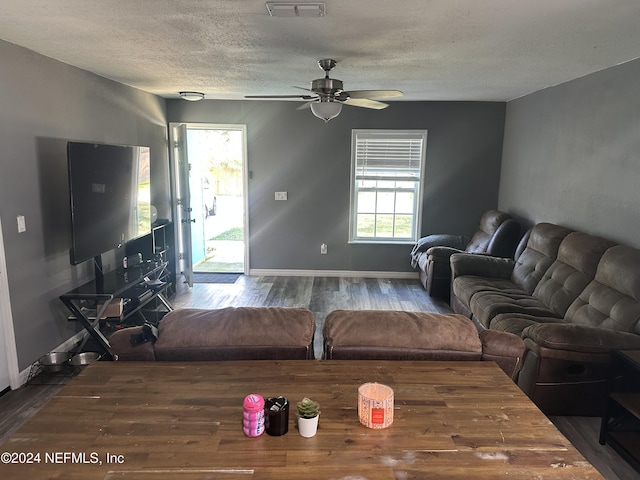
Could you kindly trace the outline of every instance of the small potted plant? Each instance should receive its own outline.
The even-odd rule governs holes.
[[[297,404],[298,428],[300,435],[307,438],[312,437],[317,433],[318,419],[320,412],[320,407],[319,403],[314,401],[307,397],[305,397],[299,402]]]

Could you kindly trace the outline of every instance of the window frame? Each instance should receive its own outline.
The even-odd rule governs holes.
[[[349,219],[349,243],[360,244],[413,244],[418,240],[421,230],[424,176],[426,160],[427,136],[427,130],[389,129],[353,129],[351,144],[351,165]],[[398,182],[414,182],[414,187],[409,190],[414,193],[412,219],[412,231],[410,237],[376,236],[375,229],[377,222],[377,217],[382,214],[378,209],[377,202],[372,213],[374,217],[374,236],[357,236],[358,200],[358,192],[371,191],[376,192],[376,203],[378,192],[396,192],[409,191],[398,186]],[[361,135],[373,138],[390,139],[402,137],[419,139],[423,142],[419,158],[420,164],[418,170],[418,177],[408,173],[403,176],[396,170],[392,175],[377,174],[370,176],[358,173],[358,139]],[[358,186],[358,181],[368,179],[377,183],[394,181],[396,185],[389,187],[374,186],[362,188]],[[395,220],[400,214],[395,210],[390,214],[393,218],[393,225],[395,225]],[[397,200],[396,195],[393,202]]]

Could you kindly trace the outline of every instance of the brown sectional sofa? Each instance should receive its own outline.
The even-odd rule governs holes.
[[[451,257],[452,281],[451,304],[455,312],[470,317],[478,328],[513,333],[522,337],[526,347],[522,369],[518,377],[518,384],[545,413],[553,415],[600,415],[604,406],[611,349],[640,348],[640,250],[618,245],[608,240],[549,223],[541,223],[534,226],[522,240],[513,259],[508,259],[456,254]]]

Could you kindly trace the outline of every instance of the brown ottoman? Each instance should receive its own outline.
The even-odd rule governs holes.
[[[524,343],[518,336],[504,332],[493,332],[487,335],[480,335],[472,321],[462,315],[415,312],[375,310],[335,310],[328,315],[323,325],[324,346],[323,359],[417,360],[494,360],[512,379],[516,375],[524,349]]]
[[[178,309],[168,313],[159,323],[157,340],[136,345],[132,345],[132,339],[138,338],[143,327],[133,327],[121,330],[113,334],[109,339],[113,353],[119,360],[168,361],[195,361],[285,359],[314,359],[313,340],[315,329],[315,319],[313,313],[303,308],[265,307],[231,307],[220,309],[194,309],[190,308]]]

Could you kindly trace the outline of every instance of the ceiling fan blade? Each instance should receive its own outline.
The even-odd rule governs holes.
[[[385,103],[365,98],[350,98],[342,102],[348,105],[378,110],[380,110],[388,107],[389,105]]]
[[[308,88],[296,86],[292,86],[292,88],[294,88],[302,90],[309,92],[313,92],[314,91]]]
[[[396,90],[357,90],[353,91],[342,92],[352,98],[358,99],[363,98],[390,98],[404,96],[403,92]]]
[[[311,100],[317,97],[310,95],[245,95],[244,98],[265,99],[291,98],[297,98],[305,100]]]

